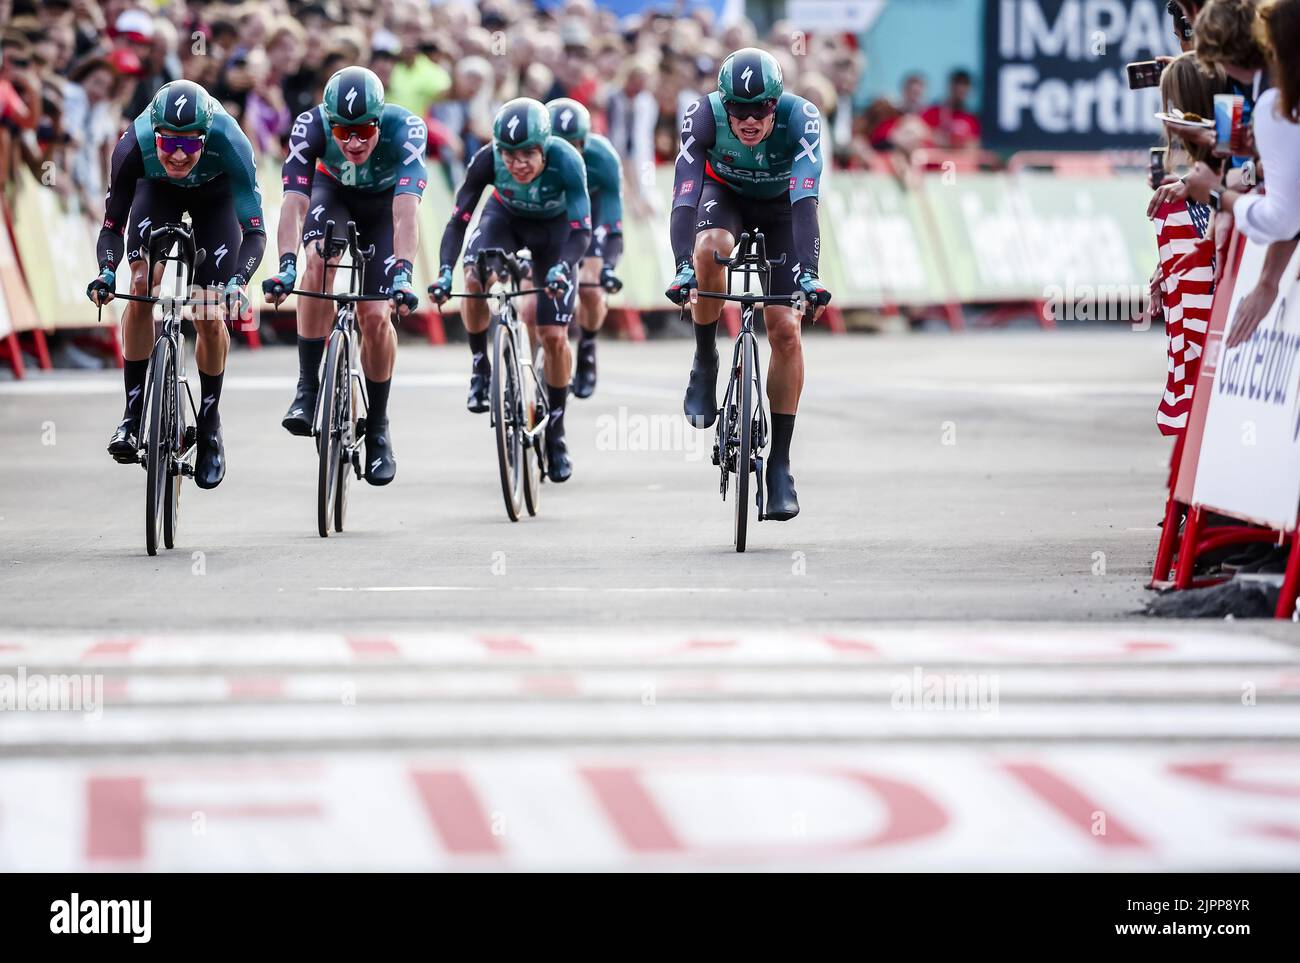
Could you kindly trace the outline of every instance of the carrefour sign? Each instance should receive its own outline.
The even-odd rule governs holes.
[[[1003,149],[1081,150],[1148,146],[1160,132],[1153,114],[1161,108],[1158,88],[1129,91],[1124,64],[1179,52],[1165,3],[1154,0],[988,0],[984,42],[985,56],[983,120],[986,146]]]

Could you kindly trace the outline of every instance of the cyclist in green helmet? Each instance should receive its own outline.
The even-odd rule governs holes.
[[[481,249],[498,248],[513,252],[525,247],[530,250],[533,276],[549,295],[528,306],[533,297],[524,298],[525,310],[533,311],[545,355],[545,372],[550,410],[547,432],[548,478],[559,483],[571,477],[572,467],[564,432],[564,415],[572,367],[566,327],[573,318],[576,289],[576,266],[591,243],[591,220],[585,167],[580,153],[561,137],[553,137],[549,112],[541,102],[520,97],[505,104],[494,119],[494,142],[481,148],[470,161],[442,239],[439,276],[428,292],[438,304],[449,298],[453,283],[453,265],[460,255],[467,227],[484,189],[494,187],[465,249],[464,264],[472,264]],[[472,355],[472,371],[467,407],[478,414],[487,410],[490,367],[487,355],[488,306],[483,300],[466,300],[462,307]],[[484,289],[474,271],[465,272],[465,290],[475,293]]]
[[[391,445],[387,408],[397,343],[389,311],[405,316],[419,306],[411,279],[419,242],[417,211],[427,180],[425,165],[427,131],[424,121],[403,107],[385,103],[384,87],[373,71],[355,65],[338,71],[327,81],[322,104],[298,116],[290,131],[289,152],[281,171],[284,196],[278,231],[280,261],[278,273],[263,282],[265,300],[278,305],[298,283],[297,250],[300,242],[307,255],[300,286],[320,291],[326,266],[315,247],[332,219],[340,236],[349,220],[356,223],[362,247],[375,246],[375,257],[366,267],[362,293],[389,295],[389,302],[373,301],[357,304],[362,338],[362,365],[367,382],[366,479],[371,485],[386,485],[396,477],[396,462]],[[319,386],[320,365],[335,308],[329,301],[302,298],[297,305],[299,376],[296,394],[281,424],[292,434],[310,437]]]
[[[246,318],[250,309],[245,287],[262,259],[266,238],[252,148],[239,126],[201,86],[190,81],[176,81],[159,88],[149,107],[132,122],[114,148],[103,224],[96,244],[100,275],[88,285],[87,296],[98,305],[112,300],[123,253],[123,235],[129,223],[125,246],[130,269],[130,294],[144,296],[162,278],[147,279],[147,233],[153,226],[178,222],[189,212],[197,246],[205,248],[207,258],[195,269],[195,286],[220,293],[207,299],[195,318],[197,337],[196,358],[200,381],[195,482],[201,488],[215,488],[225,475],[225,461],[219,407],[229,335],[221,316]],[[120,463],[136,464],[146,373],[155,335],[151,305],[129,301],[122,314],[126,411],[107,448]]]
[[[606,138],[590,131],[590,115],[586,107],[573,99],[559,98],[547,103],[554,134],[565,139],[579,151],[585,164],[593,222],[592,238],[580,266],[579,283],[585,285],[578,292],[578,317],[579,337],[572,393],[579,398],[591,397],[596,385],[596,337],[604,322],[607,311],[607,294],[621,290],[622,284],[614,271],[623,249],[622,222],[622,165],[617,151]]]
[[[677,271],[666,293],[677,304],[687,303],[695,287],[718,291],[725,282],[725,267],[714,262],[714,252],[729,257],[741,233],[754,230],[764,232],[768,258],[786,257],[786,264],[772,269],[770,294],[801,294],[814,322],[831,298],[818,276],[819,237],[817,203],[822,165],[821,118],[815,104],[783,90],[781,65],[768,51],[746,47],[725,58],[718,75],[718,90],[692,103],[684,113],[676,162],[670,233]],[[772,413],[772,442],[766,468],[768,519],[787,520],[798,514],[799,506],[790,467],[790,443],[804,376],[799,320],[794,308],[770,303],[763,312],[772,355],[767,387]],[[696,349],[683,411],[696,428],[711,427],[717,416],[716,386],[719,363],[715,341],[721,301],[701,298],[692,304]]]

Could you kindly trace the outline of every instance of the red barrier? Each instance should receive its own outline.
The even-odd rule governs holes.
[[[1197,560],[1207,553],[1230,546],[1265,543],[1290,544],[1288,560],[1275,611],[1275,618],[1292,619],[1300,592],[1300,538],[1296,534],[1252,524],[1206,526],[1206,510],[1193,502],[1194,485],[1221,343],[1228,325],[1228,316],[1245,247],[1244,237],[1234,234],[1226,258],[1227,265],[1216,288],[1202,363],[1194,388],[1192,406],[1186,428],[1178,438],[1173,451],[1166,509],[1149,589],[1204,587],[1229,580],[1226,575],[1196,577],[1194,573]],[[1182,531],[1177,530],[1181,518],[1183,522]]]

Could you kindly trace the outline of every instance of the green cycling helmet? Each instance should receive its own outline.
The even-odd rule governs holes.
[[[780,64],[772,54],[758,48],[748,47],[735,51],[724,60],[719,71],[717,82],[724,103],[757,103],[762,101],[779,99],[783,92],[783,79]]]
[[[590,131],[590,113],[586,107],[573,99],[565,98],[556,98],[545,104],[550,113],[550,121],[553,132],[572,144],[585,141]]]
[[[351,66],[340,70],[331,76],[325,87],[323,102],[326,119],[329,125],[357,125],[379,122],[385,106],[385,91],[381,80],[372,70],[357,66]]]
[[[211,128],[215,111],[214,102],[202,87],[191,81],[180,80],[167,83],[156,92],[150,106],[150,117],[153,130],[166,129],[189,134],[207,134]]]
[[[552,135],[551,118],[549,111],[541,102],[530,98],[517,98],[504,104],[497,113],[493,126],[494,141],[499,148],[509,150],[520,150],[536,146],[545,149]]]

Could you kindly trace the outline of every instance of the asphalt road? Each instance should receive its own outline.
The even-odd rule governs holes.
[[[0,472],[0,867],[33,869],[629,869],[1232,869],[1300,867],[1300,644],[1293,624],[1154,622],[1136,617],[1154,549],[1169,448],[1153,424],[1165,357],[1154,333],[1026,332],[808,339],[809,382],[793,448],[803,515],[753,527],[750,551],[738,557],[707,446],[679,417],[690,342],[603,343],[598,395],[569,407],[574,479],[543,489],[541,516],[511,524],[503,512],[487,418],[465,413],[466,349],[402,345],[391,413],[400,474],[388,489],[354,486],[348,532],[324,541],[315,534],[313,446],[279,428],[297,363],[283,348],[233,356],[223,406],[230,474],[214,493],[186,489],[179,548],[150,560],[143,549],[143,471],[114,465],[102,449],[122,407],[117,373],[61,374],[0,385],[0,437],[9,456]],[[78,702],[39,712],[79,679]],[[4,704],[5,691],[29,693],[23,707]]]
[[[1169,446],[1155,430],[1153,414],[1164,368],[1160,339],[1139,334],[1005,334],[808,340],[808,385],[792,449],[803,514],[793,522],[757,524],[744,559],[732,557],[730,503],[722,503],[708,453],[712,433],[689,430],[680,416],[689,342],[602,343],[600,388],[591,400],[569,402],[568,431],[577,469],[569,483],[544,487],[540,517],[511,524],[504,515],[488,421],[462,408],[468,365],[464,347],[402,346],[391,404],[399,477],[387,489],[354,486],[347,534],[323,542],[315,533],[315,453],[310,441],[289,436],[278,426],[296,377],[296,356],[283,348],[235,354],[222,403],[229,469],[223,486],[209,493],[186,486],[179,548],[154,560],[144,556],[144,472],[112,463],[103,450],[122,404],[117,374],[61,375],[1,386],[0,436],[9,455],[0,476],[6,607],[12,625],[137,630],[151,627],[150,601],[182,602],[189,623],[218,629],[507,625],[724,622],[735,626],[866,619],[1116,619],[1137,610],[1154,545]],[[379,597],[357,594],[369,589],[406,589]]]

